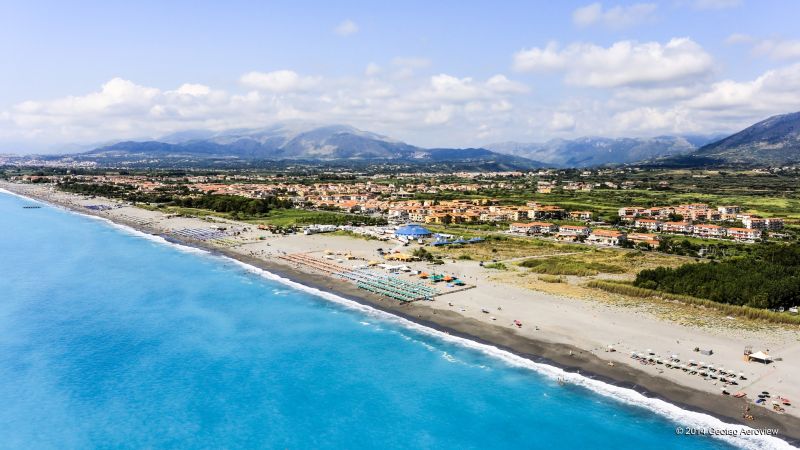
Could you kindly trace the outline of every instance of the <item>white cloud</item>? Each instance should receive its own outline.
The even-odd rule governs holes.
[[[738,111],[743,113],[762,112],[766,113],[788,109],[795,110],[800,103],[800,63],[779,69],[770,70],[753,80],[741,82],[730,80],[724,80],[713,84],[708,91],[690,100],[687,104],[695,109],[708,110],[727,110]]]
[[[304,77],[291,70],[280,70],[269,72],[249,72],[242,76],[240,80],[246,86],[261,90],[275,92],[287,92],[308,90],[318,84],[320,80],[318,77]]]
[[[742,4],[742,0],[690,0],[689,3],[693,8],[701,10],[708,9],[724,9],[736,7],[740,6]]]
[[[239,79],[245,91],[230,93],[201,84],[188,83],[164,90],[144,86],[119,78],[108,81],[95,92],[44,101],[26,101],[0,113],[0,143],[29,138],[38,142],[93,142],[105,140],[146,139],[185,129],[219,129],[259,127],[287,120],[315,123],[344,123],[406,139],[422,145],[478,145],[473,140],[480,134],[479,125],[486,124],[496,131],[512,123],[517,98],[528,91],[526,86],[501,74],[482,80],[443,73],[428,77],[416,77],[397,82],[389,72],[372,72],[372,76],[329,79],[313,76],[301,76],[290,70],[263,73],[250,71]],[[450,131],[442,134],[442,127]]]
[[[573,12],[572,18],[574,23],[579,26],[583,27],[600,24],[607,27],[616,29],[628,27],[644,23],[652,20],[657,7],[655,3],[639,3],[627,6],[615,6],[608,9],[604,9],[602,3],[596,2],[577,9]]]
[[[775,60],[788,60],[800,58],[800,40],[794,39],[784,39],[779,37],[765,38],[757,38],[746,34],[734,33],[727,37],[725,41],[729,45],[744,44],[750,44],[752,55],[766,57]]]
[[[571,131],[575,129],[576,125],[576,121],[574,117],[570,114],[565,113],[561,112],[554,112],[548,126],[549,130],[560,132],[567,131]]]
[[[381,73],[382,69],[378,64],[372,62],[370,63],[369,63],[365,69],[365,75],[369,77],[377,75]]]
[[[565,81],[575,85],[595,87],[613,87],[633,85],[666,83],[690,80],[710,74],[712,67],[712,57],[690,38],[674,38],[664,44],[653,42],[640,43],[633,41],[619,41],[607,48],[587,43],[574,43],[562,49],[555,43],[550,43],[544,48],[533,48],[520,51],[514,55],[514,68],[519,71],[565,71]]]
[[[455,109],[451,106],[442,106],[437,109],[428,112],[425,117],[425,123],[429,125],[441,125],[449,122],[452,118]]]
[[[347,19],[342,22],[335,27],[334,31],[337,35],[342,36],[349,36],[354,34],[359,31],[359,27],[354,21]]]
[[[502,93],[515,93],[520,94],[529,92],[529,88],[525,84],[510,80],[502,74],[497,74],[487,80],[486,85],[491,91]]]
[[[209,95],[211,91],[210,87],[200,84],[195,84],[187,83],[180,86],[177,90],[173,91],[175,94],[182,95],[186,95],[194,97],[204,96]]]
[[[775,60],[783,60],[796,59],[800,58],[800,40],[766,39],[764,39],[756,42],[753,48],[753,53],[760,56],[766,56]]]
[[[754,41],[753,37],[747,34],[741,33],[733,33],[726,38],[725,43],[728,44],[737,44],[750,43]]]

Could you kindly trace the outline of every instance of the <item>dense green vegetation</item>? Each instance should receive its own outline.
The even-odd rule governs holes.
[[[642,288],[709,299],[717,302],[738,305],[744,305],[756,308],[786,308],[800,304],[800,244],[792,245],[772,245],[759,247],[748,255],[706,264],[686,264],[677,268],[659,268],[640,271],[633,285]]]
[[[273,209],[282,208],[287,208],[292,206],[290,202],[273,197],[269,197],[261,199],[254,199],[240,196],[230,195],[205,195],[197,197],[176,197],[172,199],[172,204],[177,206],[201,209],[205,209],[217,212],[230,213],[238,213],[253,216],[257,216],[265,214]]]
[[[315,224],[322,225],[344,225],[355,224],[378,225],[386,225],[386,220],[382,218],[331,211],[326,211],[295,209],[273,209],[266,214],[254,220],[249,220],[249,222],[286,227],[290,226]]]

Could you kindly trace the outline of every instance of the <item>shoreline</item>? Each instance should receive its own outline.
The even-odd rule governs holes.
[[[336,295],[434,330],[482,344],[494,347],[530,361],[551,366],[617,387],[633,390],[649,398],[656,398],[685,410],[706,414],[728,423],[757,428],[775,428],[779,430],[779,437],[796,446],[800,444],[800,418],[788,414],[780,415],[754,408],[751,412],[756,418],[755,422],[744,421],[741,417],[732,415],[731,411],[740,412],[745,404],[743,400],[702,391],[648,373],[626,364],[609,365],[607,361],[584,349],[564,343],[549,342],[521,335],[508,328],[467,317],[454,311],[436,309],[421,303],[400,303],[369,294],[348,283],[317,274],[297,269],[287,264],[272,262],[225,248],[218,248],[203,242],[166,235],[159,229],[61,203],[26,192],[22,193],[8,188],[4,182],[2,187],[20,196],[31,198],[84,215],[93,216],[126,226],[138,231],[162,238],[169,242],[204,250],[212,254],[227,257],[303,285]]]

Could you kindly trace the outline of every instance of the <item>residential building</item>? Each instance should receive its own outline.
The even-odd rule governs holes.
[[[649,231],[657,231],[661,230],[663,224],[661,221],[653,219],[646,219],[636,218],[634,224],[635,228],[643,228]]]
[[[662,231],[669,233],[689,234],[693,232],[693,225],[688,222],[666,222],[662,224]]]
[[[703,238],[718,238],[725,237],[727,229],[723,227],[718,225],[704,224],[698,224],[694,226],[693,231],[694,235]]]
[[[599,245],[615,246],[626,240],[626,236],[625,233],[615,230],[605,229],[596,229],[591,232],[586,241],[588,243]]]
[[[627,236],[627,240],[632,242],[634,245],[645,244],[652,248],[658,247],[659,243],[659,235],[650,233],[629,233]]]
[[[578,236],[588,236],[590,232],[589,227],[583,226],[567,225],[563,225],[558,227],[559,234],[571,235]]]
[[[570,218],[574,220],[587,220],[585,221],[591,220],[592,216],[592,212],[590,211],[573,211],[569,213]]]
[[[759,229],[739,228],[728,228],[727,231],[728,236],[732,237],[735,241],[742,241],[753,242],[761,238],[763,232]]]
[[[524,234],[549,234],[557,231],[558,227],[554,223],[540,222],[532,222],[528,223],[511,223],[509,231]]]

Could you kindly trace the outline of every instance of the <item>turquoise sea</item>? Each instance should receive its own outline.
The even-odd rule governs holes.
[[[716,419],[647,399],[635,393],[573,376],[574,383],[562,387],[554,380],[558,370],[530,363],[505,353],[445,336],[334,296],[291,285],[230,260],[177,246],[92,218],[54,208],[22,209],[33,202],[0,192],[0,448],[432,448],[719,449],[740,446],[771,448],[782,440],[725,441],[713,438],[675,435],[676,427],[720,425]]]

